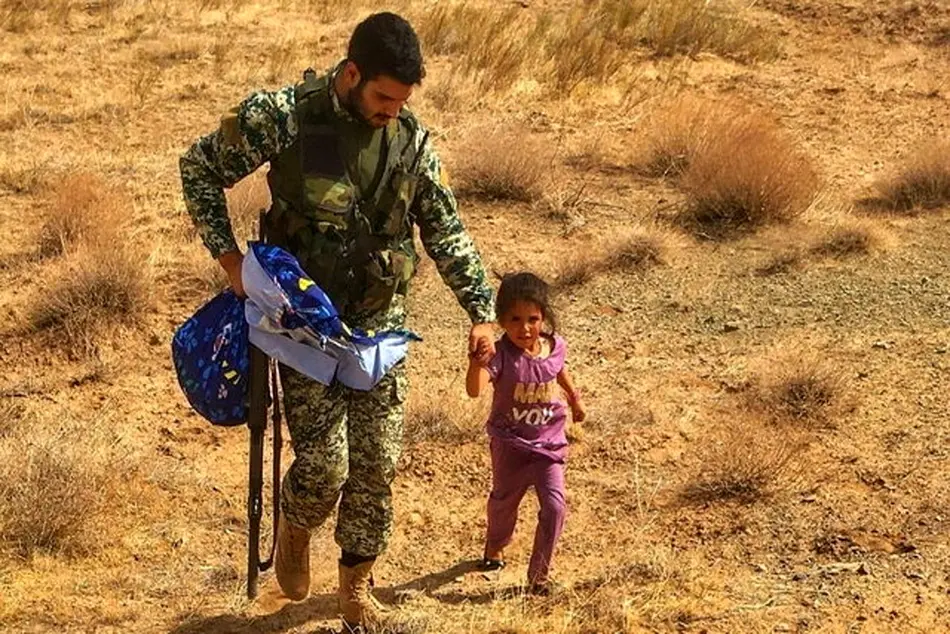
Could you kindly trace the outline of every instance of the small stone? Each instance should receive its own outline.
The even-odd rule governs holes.
[[[753,570],[759,573],[765,573],[767,572],[767,568],[765,565],[761,564],[756,564],[752,566]]]
[[[938,354],[946,354],[948,350],[949,349],[945,346],[941,346],[937,348],[936,347],[935,352]]]
[[[893,342],[884,340],[879,340],[872,343],[872,348],[877,349],[889,350],[893,346]]]
[[[740,328],[739,324],[732,322],[728,322],[723,325],[722,329],[724,333],[728,333],[738,331]]]
[[[807,579],[807,574],[806,574],[802,572],[798,572],[798,573],[793,574],[792,579],[794,581],[803,581]]]
[[[778,633],[790,632],[793,631],[791,625],[784,623],[779,623],[774,626],[772,631]]]
[[[802,502],[805,503],[811,503],[816,501],[817,497],[814,495],[807,495],[802,498]]]

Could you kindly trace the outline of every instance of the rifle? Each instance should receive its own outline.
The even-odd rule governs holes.
[[[258,574],[267,570],[273,565],[277,539],[280,508],[280,460],[282,444],[281,431],[282,418],[279,390],[279,375],[276,363],[252,344],[250,350],[248,427],[249,431],[248,557],[247,562],[247,597],[254,600],[258,593]],[[260,557],[260,533],[263,510],[263,481],[264,441],[269,408],[271,413],[273,458],[272,463],[272,542],[267,560],[262,561]],[[264,217],[263,211],[260,216],[259,233],[261,241],[266,241]]]

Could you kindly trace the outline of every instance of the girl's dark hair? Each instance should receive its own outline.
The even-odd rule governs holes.
[[[556,317],[550,303],[549,296],[550,286],[537,276],[529,272],[521,272],[503,275],[496,299],[496,315],[500,319],[511,309],[517,301],[530,302],[535,304],[539,307],[545,322],[550,328],[552,334],[557,330]]]

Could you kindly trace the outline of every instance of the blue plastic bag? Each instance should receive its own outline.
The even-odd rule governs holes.
[[[249,344],[244,302],[231,291],[226,290],[210,300],[176,330],[172,342],[172,355],[180,386],[193,408],[213,424],[228,426],[243,424],[247,419],[247,401],[249,373]]]

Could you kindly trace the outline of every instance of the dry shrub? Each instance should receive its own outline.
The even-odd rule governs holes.
[[[831,425],[849,406],[849,383],[845,374],[829,362],[814,356],[780,358],[769,363],[768,368],[757,382],[757,387],[750,395],[752,406],[765,412],[776,422],[789,422],[812,427]]]
[[[538,79],[547,79],[560,94],[568,95],[583,82],[608,82],[630,58],[631,53],[646,46],[658,55],[695,54],[708,50],[743,62],[771,58],[777,54],[774,40],[752,25],[737,6],[724,1],[690,0],[595,0],[558,17],[544,11],[535,16],[513,5],[504,10],[477,8],[463,3],[441,4],[414,19],[427,53],[454,56],[454,70],[472,79],[484,89],[507,89],[531,70],[540,73]]]
[[[591,12],[588,7],[575,9],[567,16],[565,25],[555,29],[546,28],[548,35],[547,40],[549,73],[556,89],[567,96],[584,81],[603,82],[609,80],[623,65],[626,60],[623,49],[615,35],[627,25],[620,12],[611,11],[614,7],[635,9],[635,3],[613,2],[603,2]]]
[[[706,143],[695,154],[682,178],[682,184],[687,193],[687,204],[678,219],[706,237],[722,237],[774,223],[787,222],[805,211],[817,193],[818,178],[810,159],[802,153],[788,136],[766,117],[753,113],[723,122],[717,130],[711,131]]]
[[[664,264],[671,246],[671,236],[665,232],[650,226],[633,227],[618,236],[608,245],[596,251],[587,249],[561,260],[561,267],[554,284],[555,290],[562,291],[585,284],[602,272],[615,272],[642,273],[657,266]]]
[[[878,184],[879,204],[898,211],[907,211],[915,209],[934,209],[950,204],[950,141],[932,141],[923,145],[908,158],[898,174],[891,179]]]
[[[659,177],[679,177],[686,171],[696,154],[704,148],[712,131],[719,129],[737,114],[734,108],[687,94],[679,97],[671,102],[661,104],[645,120],[643,140],[634,161],[638,168],[648,175]]]
[[[601,261],[587,253],[582,253],[573,253],[567,257],[560,260],[560,269],[556,276],[552,286],[555,291],[560,292],[570,290],[590,282],[600,270]]]
[[[805,439],[795,432],[776,433],[776,429],[762,424],[759,419],[738,415],[714,435],[711,442],[700,449],[699,469],[680,493],[686,502],[701,503],[728,500],[750,503],[799,486],[803,475],[802,454],[807,445]]]
[[[128,201],[96,175],[88,173],[77,173],[68,176],[55,188],[46,206],[42,208],[40,220],[41,226],[38,237],[38,250],[41,256],[61,255],[85,242],[108,242],[125,219],[125,213],[128,208]]]
[[[815,255],[823,257],[842,258],[859,255],[868,255],[882,247],[883,241],[882,235],[874,225],[867,221],[851,220],[830,229],[811,246],[810,251]]]
[[[483,89],[502,90],[509,88],[522,76],[523,72],[530,64],[537,47],[532,44],[538,42],[538,34],[518,6],[514,6],[502,11],[477,9],[464,4],[443,4],[422,15],[415,21],[418,33],[427,53],[453,55],[453,72],[467,76]]]
[[[72,11],[72,0],[0,0],[0,28],[14,32],[23,32],[37,25],[40,21],[40,16],[45,17],[47,22],[55,25],[62,26],[66,24]]]
[[[804,262],[804,256],[801,250],[797,249],[788,249],[772,256],[765,262],[755,269],[756,274],[762,276],[769,276],[783,274],[802,267]]]
[[[610,270],[635,271],[643,271],[656,266],[664,264],[669,244],[669,236],[660,230],[650,227],[639,227],[629,230],[612,244],[604,261],[604,268]]]
[[[466,52],[475,42],[473,27],[484,22],[483,12],[466,4],[439,3],[436,7],[414,21],[419,38],[429,55],[452,55]]]
[[[725,57],[745,62],[774,59],[779,53],[774,38],[750,23],[736,4],[720,0],[654,0],[649,2],[638,26],[638,33],[641,39],[660,56],[683,54],[692,56],[704,51],[710,51]]]
[[[34,159],[33,162],[27,161],[4,164],[0,164],[0,189],[5,189],[15,194],[34,194],[44,190],[50,183],[50,172],[47,165]]]
[[[407,447],[411,447],[420,443],[433,443],[455,445],[477,441],[483,433],[483,424],[487,417],[485,402],[478,400],[450,403],[444,400],[418,400],[412,399],[407,409],[403,438]]]
[[[116,502],[123,486],[135,472],[127,450],[114,434],[112,422],[101,419],[78,422],[61,416],[55,420],[30,420],[16,432],[0,439],[0,541],[3,547],[27,558],[38,552],[70,555],[91,551],[102,538],[101,530],[111,519],[110,505]]]
[[[98,351],[98,340],[113,331],[115,327],[137,325],[148,311],[150,295],[149,265],[143,253],[132,246],[115,243],[91,246],[70,256],[57,272],[56,281],[46,286],[36,300],[31,312],[30,321],[32,328],[47,335],[51,343],[62,345],[72,353],[91,355]]]
[[[540,199],[544,192],[544,179],[550,168],[549,152],[542,141],[533,137],[521,128],[510,126],[503,128],[472,133],[459,162],[459,183],[458,192],[462,195],[488,200],[505,200],[531,202]]]

